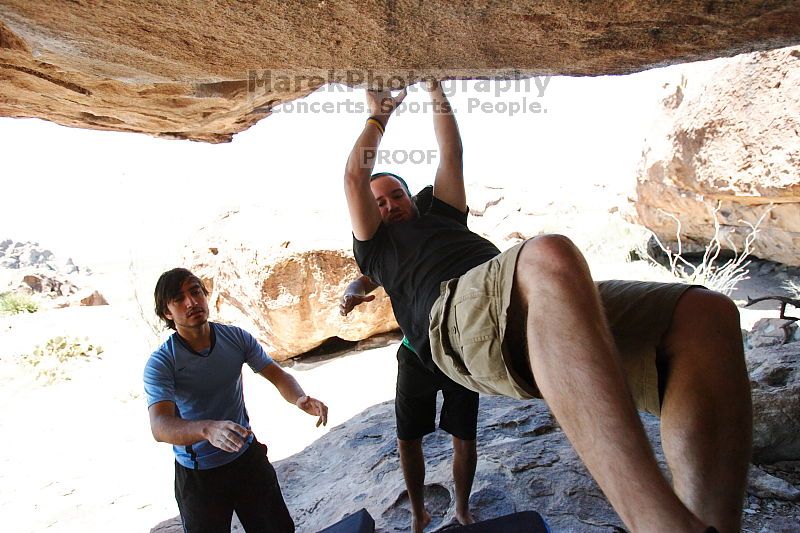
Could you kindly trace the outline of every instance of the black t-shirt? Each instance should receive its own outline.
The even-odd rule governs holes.
[[[467,214],[432,196],[430,207],[416,219],[387,226],[382,223],[371,240],[364,241],[354,240],[353,245],[354,255],[361,272],[383,287],[391,299],[395,316],[403,332],[412,344],[423,363],[432,370],[436,368],[432,362],[428,334],[430,310],[439,293],[441,282],[459,277],[470,269],[489,260],[501,252],[492,243],[467,228]]]

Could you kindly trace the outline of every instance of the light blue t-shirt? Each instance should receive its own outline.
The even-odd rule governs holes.
[[[256,374],[273,362],[254,337],[240,328],[209,322],[211,329],[211,348],[203,353],[194,352],[176,332],[151,355],[144,369],[144,386],[148,407],[160,401],[170,401],[176,404],[179,417],[185,420],[229,420],[249,429],[249,419],[244,402],[242,384],[242,367],[246,362]],[[178,463],[189,469],[207,469],[217,467],[233,461],[246,450],[246,445],[238,452],[230,453],[215,447],[205,439],[188,446],[172,445]],[[252,435],[247,444],[252,441]]]

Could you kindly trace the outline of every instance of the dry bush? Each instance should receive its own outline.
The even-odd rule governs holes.
[[[31,313],[35,313],[39,308],[39,304],[28,295],[16,292],[5,292],[0,294],[0,315],[12,315],[26,312]]]
[[[747,267],[750,263],[749,257],[759,233],[759,227],[772,208],[771,204],[754,224],[744,221],[738,221],[750,227],[750,231],[745,237],[741,251],[730,238],[726,238],[724,244],[721,239],[721,229],[718,217],[721,201],[711,211],[714,224],[714,234],[697,265],[685,259],[682,247],[681,222],[677,217],[662,210],[661,212],[676,221],[676,252],[663,244],[653,232],[652,237],[666,257],[668,262],[667,268],[674,277],[688,284],[698,284],[726,295],[730,295],[738,282],[748,279]],[[733,252],[733,257],[722,263],[720,257],[724,245]],[[640,255],[647,258],[654,263],[658,264],[648,252]]]
[[[82,361],[87,362],[100,357],[104,351],[101,346],[90,343],[88,338],[80,339],[63,336],[57,336],[48,340],[44,345],[36,346],[31,354],[22,355],[22,362],[27,365],[37,370],[37,378],[49,383],[65,380],[69,380],[68,373],[69,366],[75,361]]]

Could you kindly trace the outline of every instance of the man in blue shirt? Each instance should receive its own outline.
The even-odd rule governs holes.
[[[257,441],[251,430],[243,397],[241,368],[245,364],[270,381],[285,399],[307,413],[318,417],[317,426],[327,424],[327,408],[324,403],[306,395],[295,379],[272,360],[252,336],[240,328],[209,322],[208,292],[200,279],[184,268],[176,268],[162,274],[155,287],[155,312],[175,333],[150,356],[144,371],[144,381],[153,436],[157,441],[172,443],[175,454],[175,493],[185,532],[229,532],[234,510],[247,532],[294,532],[294,525],[282,497],[274,469],[268,461],[265,446]]]

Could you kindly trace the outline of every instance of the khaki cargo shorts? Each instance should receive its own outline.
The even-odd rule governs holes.
[[[451,379],[467,388],[481,393],[526,399],[542,398],[530,374],[524,347],[515,347],[515,354],[504,342],[516,260],[523,242],[488,261],[470,270],[461,277],[441,284],[441,294],[432,307],[429,333],[434,363]],[[656,361],[656,349],[670,324],[675,306],[681,295],[692,286],[684,284],[610,280],[596,283],[604,308],[637,408],[658,415],[660,410]]]

